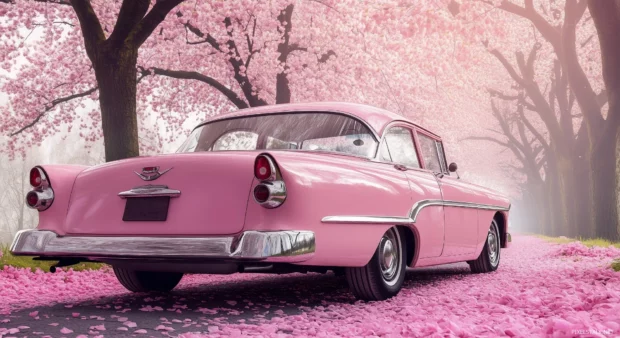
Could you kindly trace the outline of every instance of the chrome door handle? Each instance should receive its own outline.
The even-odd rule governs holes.
[[[394,167],[395,168],[398,170],[402,171],[406,171],[407,169],[407,167],[403,165],[399,164],[395,164]]]

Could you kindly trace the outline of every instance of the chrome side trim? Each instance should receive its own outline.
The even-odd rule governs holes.
[[[392,224],[396,225],[403,224],[412,224],[416,222],[418,214],[426,207],[431,206],[442,206],[468,208],[501,211],[508,211],[510,208],[500,206],[466,202],[435,200],[422,200],[415,203],[409,211],[408,217],[375,216],[327,216],[322,219],[322,223],[355,223],[359,224],[363,223],[382,224]]]
[[[125,237],[103,236],[59,236],[53,232],[41,230],[24,230],[17,233],[10,250],[14,255],[66,257],[115,258],[195,258],[233,260],[260,260],[270,262],[299,262],[304,261],[313,256],[315,251],[315,234],[311,231],[277,231],[269,232],[247,231],[235,236],[205,237]]]
[[[132,188],[131,190],[121,192],[117,195],[122,198],[145,197],[157,197],[162,196],[177,197],[181,194],[181,190],[168,189],[168,186],[162,185],[146,185]]]
[[[468,202],[464,202],[445,200],[422,200],[415,203],[410,211],[409,215],[415,224],[418,215],[423,208],[430,206],[436,206],[468,208],[488,210],[501,211],[505,211],[509,210],[509,208],[493,205],[474,203]]]
[[[322,223],[345,223],[368,224],[392,224],[396,225],[405,224],[410,224],[414,222],[408,217],[400,217],[378,216],[327,216],[322,219]]]
[[[409,212],[409,216],[415,224],[418,215],[423,208],[430,206],[443,206],[446,201],[440,200],[423,200],[416,202],[412,207]]]

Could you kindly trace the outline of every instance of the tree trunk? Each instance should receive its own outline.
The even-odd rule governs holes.
[[[573,161],[567,149],[558,148],[554,146],[554,149],[547,177],[553,185],[549,192],[549,200],[553,221],[554,235],[574,236],[578,236],[577,215],[575,208],[575,170]]]
[[[545,185],[541,182],[537,182],[537,184],[529,184],[527,190],[527,194],[524,194],[524,204],[526,212],[524,221],[528,224],[528,231],[539,233],[546,235],[550,235],[550,216],[547,196],[545,194]]]
[[[110,50],[104,49],[98,52],[94,65],[95,72],[99,89],[103,133],[105,148],[105,157],[107,162],[139,156],[139,149],[138,128],[136,112],[136,94],[137,90],[136,73],[137,58],[138,54],[137,48],[123,46],[120,51],[115,49]]]
[[[547,221],[550,223],[550,236],[577,236],[577,222],[575,210],[574,181],[574,174],[571,160],[565,156],[562,156],[558,150],[554,150],[548,159],[548,170],[545,179],[547,183],[546,188],[547,192],[546,196],[548,208],[547,213]]]
[[[143,0],[123,0],[112,34],[107,37],[99,19],[88,0],[71,0],[70,2],[79,20],[86,52],[93,66],[99,89],[99,94],[105,150],[106,162],[132,157],[139,156],[138,129],[136,111],[136,89],[137,85],[136,72],[138,49],[172,10],[183,0],[158,0],[150,7],[151,1]]]
[[[590,164],[588,160],[591,156],[587,154],[582,154],[581,157],[576,156],[573,160],[573,166],[574,168],[572,182],[573,180],[573,207],[575,211],[577,229],[577,236],[587,238],[592,238],[596,237],[596,228],[592,220],[592,211],[587,201],[592,201],[592,184],[590,170]]]
[[[620,240],[620,200],[619,196],[620,190],[620,47],[618,41],[618,33],[620,29],[620,0],[595,1],[591,0],[587,3],[598,34],[601,50],[601,56],[603,77],[608,97],[609,108],[603,131],[593,144],[591,160],[592,186],[592,208],[594,216],[593,220],[599,236],[612,240]]]
[[[284,31],[282,41],[278,46],[278,51],[279,55],[278,60],[283,67],[282,71],[277,74],[276,79],[276,104],[290,103],[291,99],[291,92],[287,73],[289,69],[287,62],[288,57],[291,51],[290,40],[290,33],[292,29],[292,15],[294,8],[294,4],[289,4],[278,16],[278,20],[284,27]]]
[[[620,184],[619,180],[620,170],[618,166],[620,158],[619,154],[620,150],[620,128],[616,127],[614,131],[610,131],[608,136],[599,141],[598,149],[592,154],[592,188],[594,219],[593,221],[596,226],[597,232],[597,237],[600,237],[615,241],[620,239],[619,214],[618,210],[620,201],[617,196],[620,192]]]

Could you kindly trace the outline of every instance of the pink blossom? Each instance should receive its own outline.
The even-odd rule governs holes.
[[[64,327],[59,331],[63,334],[68,334],[73,333],[73,330],[69,329],[65,327]]]

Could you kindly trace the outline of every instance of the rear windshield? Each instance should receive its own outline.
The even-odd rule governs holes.
[[[194,130],[177,152],[230,151],[280,149],[292,150],[321,151],[336,152],[358,156],[374,157],[378,143],[370,130],[361,122],[348,116],[334,113],[281,113],[279,114],[263,115],[233,118],[211,122],[198,127]]]

